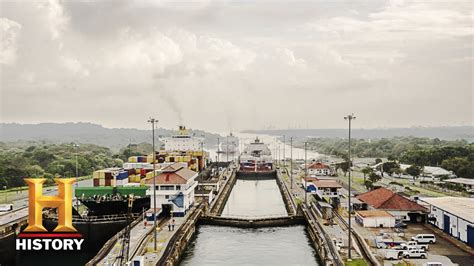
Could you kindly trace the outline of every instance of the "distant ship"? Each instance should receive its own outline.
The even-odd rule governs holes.
[[[231,161],[238,155],[239,151],[239,138],[235,137],[231,132],[230,135],[225,138],[224,138],[223,142],[220,142],[218,153],[222,154],[221,155],[221,161]]]
[[[241,154],[239,159],[240,169],[241,172],[260,172],[264,173],[273,171],[273,162],[272,155],[270,149],[267,144],[262,143],[257,137],[255,141],[246,146]]]

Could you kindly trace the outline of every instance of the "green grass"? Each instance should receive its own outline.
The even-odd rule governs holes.
[[[364,259],[354,259],[351,261],[346,261],[345,264],[347,266],[364,266],[368,265]]]

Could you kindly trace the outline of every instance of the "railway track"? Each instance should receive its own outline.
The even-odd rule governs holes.
[[[366,248],[362,242],[365,239],[362,239],[353,229],[351,230],[352,238],[356,243],[364,260],[370,265],[374,266],[379,265],[378,261],[373,258],[372,254],[369,254],[369,253]],[[349,226],[348,223],[337,211],[333,210],[334,217],[338,219],[340,223],[339,224],[343,226],[346,230],[349,230]]]
[[[129,259],[131,259],[139,253],[140,254],[144,247],[143,244],[144,242],[148,241],[151,236],[153,232],[153,227],[151,227],[149,231],[139,239],[139,240],[132,251],[129,255]],[[171,218],[169,217],[165,217],[158,221],[157,227],[163,227],[168,223]]]
[[[315,226],[317,226],[319,231],[323,233],[320,234],[324,237],[324,241],[328,247],[328,251],[332,257],[333,261],[333,264],[334,262],[336,266],[342,266],[344,265],[341,257],[337,250],[333,241],[330,236],[326,234],[322,228],[319,228],[319,225],[317,221],[317,215],[315,210],[315,206],[311,203],[308,209],[308,213],[310,217],[314,222]]]

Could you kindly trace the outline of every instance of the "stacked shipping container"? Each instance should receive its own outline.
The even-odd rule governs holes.
[[[106,169],[95,171],[93,174],[93,185],[94,187],[103,186],[110,186],[114,187],[118,185],[120,186],[125,184],[128,183],[128,171],[118,168],[108,168],[110,169]]]

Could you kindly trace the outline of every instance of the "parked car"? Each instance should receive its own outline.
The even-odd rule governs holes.
[[[434,234],[418,234],[410,239],[413,239],[411,240],[418,242],[416,243],[420,243],[431,244],[436,243],[436,238]]]
[[[400,221],[396,223],[395,226],[397,228],[407,228],[407,224],[403,222]]]
[[[3,204],[1,205],[0,206],[0,212],[5,212],[12,211],[13,209],[13,204]]]
[[[403,251],[402,256],[406,258],[419,258],[423,259],[427,258],[427,254],[425,250],[414,248],[408,248],[408,250]]]
[[[403,254],[403,250],[393,249],[386,249],[385,252],[385,259],[390,260],[396,260],[401,259],[401,258]]]
[[[411,247],[412,247],[424,250],[428,250],[429,246],[430,245],[426,244],[419,243],[415,241],[408,241],[408,242],[400,244],[400,247],[405,250]]]

